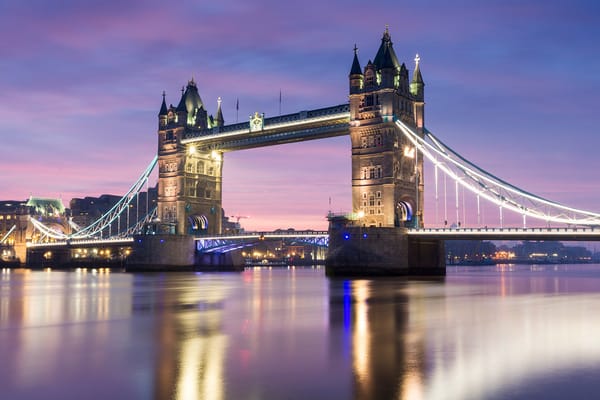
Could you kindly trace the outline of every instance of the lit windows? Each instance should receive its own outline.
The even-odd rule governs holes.
[[[363,135],[361,138],[361,147],[364,148],[380,147],[383,145],[382,136],[380,135]]]

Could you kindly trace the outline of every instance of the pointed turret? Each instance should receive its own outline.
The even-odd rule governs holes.
[[[187,112],[191,113],[195,110],[203,107],[203,103],[198,92],[197,86],[193,78],[188,82],[184,95],[185,97],[185,104]]]
[[[166,94],[163,90],[162,97],[162,102],[159,114],[159,116],[167,116],[168,112],[168,111],[165,98],[166,96]]]
[[[350,89],[350,94],[354,94],[360,92],[363,86],[363,75],[361,67],[358,59],[357,52],[358,49],[355,43],[354,50],[354,56],[352,65],[349,77]]]
[[[362,75],[362,70],[358,59],[357,52],[358,49],[355,43],[354,50],[354,56],[352,65],[350,73],[350,75]]]
[[[188,125],[196,125],[202,127],[206,125],[207,121],[203,114],[207,114],[200,112],[205,110],[196,85],[193,78],[188,82],[186,87],[182,89],[182,96],[177,107],[177,111],[180,121],[186,121]]]
[[[390,35],[388,26],[386,26],[381,42],[380,46],[373,62],[377,70],[384,68],[393,66],[394,68],[399,69],[400,65],[394,50]]]
[[[216,125],[214,126],[223,126],[224,124],[224,120],[222,112],[222,108],[221,105],[222,101],[221,97],[218,97],[217,102],[217,107],[216,120],[215,118]]]
[[[176,109],[176,111],[181,112],[187,112],[185,105],[185,89],[183,86],[181,89],[181,98]]]
[[[410,85],[410,91],[417,99],[422,101],[424,98],[424,86],[425,86],[420,69],[419,62],[420,64],[420,58],[418,53],[415,58],[415,69],[413,75],[412,81]]]

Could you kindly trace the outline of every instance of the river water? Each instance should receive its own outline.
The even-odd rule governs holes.
[[[449,267],[446,279],[424,281],[395,278],[367,280],[326,279],[323,268],[249,269],[241,273],[204,273],[124,274],[101,270],[57,271],[2,270],[0,277],[0,399],[426,399],[597,399],[600,383],[600,265],[509,265],[494,267]]]

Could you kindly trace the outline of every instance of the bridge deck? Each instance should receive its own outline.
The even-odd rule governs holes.
[[[600,228],[460,228],[456,229],[446,228],[422,228],[420,229],[412,229],[408,231],[408,236],[430,239],[455,240],[545,240],[568,241],[600,241]]]

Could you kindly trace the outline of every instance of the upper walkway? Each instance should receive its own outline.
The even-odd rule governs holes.
[[[182,144],[195,144],[201,149],[206,149],[222,151],[232,151],[309,140],[345,135],[349,133],[350,112],[348,103],[340,105],[262,119],[260,125],[252,127],[250,122],[245,122],[213,128],[209,130],[196,131],[188,133],[182,140]]]

